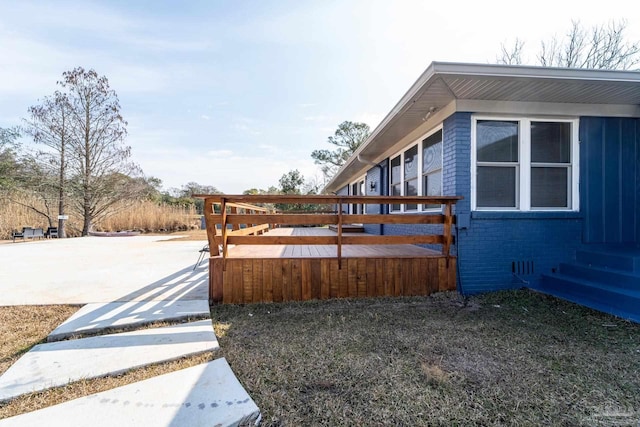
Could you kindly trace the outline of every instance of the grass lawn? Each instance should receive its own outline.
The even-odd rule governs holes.
[[[393,425],[589,425],[637,425],[640,415],[640,325],[633,324],[568,303],[527,291],[512,291],[474,297],[464,303],[454,294],[398,299],[341,300],[318,302],[213,307],[212,314],[222,350],[212,357],[226,357],[237,376],[263,412],[263,425]],[[40,341],[76,307],[60,306],[52,308],[22,307],[19,316],[12,307],[0,307],[0,373],[26,349]],[[20,413],[210,360],[211,354],[136,370],[118,377],[85,381],[0,404],[0,419]],[[38,325],[34,333],[26,324]]]
[[[491,294],[472,299],[464,306],[454,294],[421,298],[377,300],[337,300],[328,302],[216,307],[213,311],[222,351],[236,374],[263,412],[263,425],[443,425],[637,425],[640,418],[640,327],[578,306],[527,291],[517,291]]]

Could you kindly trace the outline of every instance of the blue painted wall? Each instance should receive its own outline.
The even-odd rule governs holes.
[[[581,209],[585,217],[584,238],[585,243],[640,243],[640,119],[616,118],[582,117],[580,121],[581,161]]]
[[[444,194],[461,195],[465,198],[456,205],[456,213],[458,221],[455,249],[458,257],[458,287],[465,295],[489,291],[516,288],[538,280],[541,273],[548,272],[557,267],[559,263],[568,261],[575,256],[575,248],[579,247],[582,224],[580,213],[512,212],[470,212],[471,183],[471,113],[456,113],[444,121]]]
[[[465,198],[457,204],[455,210],[458,222],[453,253],[458,256],[458,286],[463,293],[470,294],[535,285],[543,273],[551,273],[559,264],[574,261],[576,250],[585,242],[640,242],[640,119],[599,118],[585,117],[580,119],[580,146],[581,212],[470,212],[471,152],[471,113],[458,112],[443,121],[443,195],[460,195]],[[442,226],[416,225],[371,225],[366,227],[367,232],[375,234],[424,234],[440,232]],[[367,174],[367,190],[370,182],[377,182],[377,191],[373,194],[388,195],[388,158],[377,167],[371,168]],[[369,213],[380,213],[380,206],[374,205],[367,208]]]

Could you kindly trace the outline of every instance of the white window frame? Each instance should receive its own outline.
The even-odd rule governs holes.
[[[351,195],[362,195],[362,196],[366,195],[366,174],[365,174],[350,183],[348,187],[348,194]],[[353,185],[357,185],[362,194],[353,194]],[[362,214],[366,214],[366,204],[359,203],[362,213]],[[349,213],[354,214],[359,214],[353,211],[353,204],[349,204]]]
[[[424,181],[425,175],[431,175],[436,171],[432,171],[425,174],[423,170],[424,166],[423,164],[424,156],[424,141],[428,138],[440,131],[442,136],[440,143],[442,144],[440,168],[440,195],[443,196],[444,176],[444,135],[442,126],[440,126],[424,136],[421,140],[419,149],[420,165],[419,180],[420,178],[420,189],[419,194],[427,196],[425,187],[424,189]],[[438,212],[442,210],[442,206],[434,207],[426,207],[430,205],[423,204],[421,207],[423,212]]]
[[[574,117],[513,116],[472,115],[471,128],[471,208],[475,211],[517,211],[521,212],[538,211],[579,211],[579,119]],[[496,166],[516,166],[516,207],[477,207],[477,200],[477,141],[477,122],[482,120],[495,121],[518,121],[519,136],[518,147],[518,163],[508,162],[495,163]],[[570,157],[570,162],[568,166],[559,166],[559,164],[534,163],[533,167],[543,167],[547,166],[569,168],[568,197],[569,207],[531,207],[531,122],[558,122],[571,124]],[[483,165],[492,165],[492,162],[479,162]]]
[[[389,165],[388,184],[389,194],[392,194],[391,167],[391,160],[400,157],[400,180],[399,180],[401,196],[405,196],[405,188],[404,153],[415,146],[418,148],[417,159],[418,163],[417,168],[417,178],[418,195],[424,195],[423,182],[423,141],[439,131],[443,131],[443,149],[441,153],[442,174],[444,178],[444,135],[442,124],[433,128],[398,151],[389,156]],[[436,212],[441,210],[441,208],[424,208],[424,205],[418,204],[417,209],[413,209],[407,210],[405,204],[400,204],[400,210],[393,210],[393,205],[389,205],[389,212],[393,214],[428,212]],[[444,179],[441,179],[440,195],[443,191]]]

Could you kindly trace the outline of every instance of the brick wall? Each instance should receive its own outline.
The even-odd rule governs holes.
[[[514,288],[539,280],[540,274],[550,272],[561,262],[570,261],[575,255],[576,248],[580,245],[583,221],[580,213],[570,212],[470,212],[471,144],[471,113],[458,112],[448,117],[443,124],[443,195],[460,195],[464,197],[455,207],[458,223],[456,242],[451,253],[458,255],[458,289],[467,294]],[[417,225],[385,225],[383,229],[374,225],[366,227],[367,232],[378,234],[432,234],[441,232],[441,226]],[[379,180],[380,167],[369,170],[366,180]],[[383,194],[388,194],[388,179],[385,175],[384,180]],[[433,245],[433,249],[439,250],[441,246]]]

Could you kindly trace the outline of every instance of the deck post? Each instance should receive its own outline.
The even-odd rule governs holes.
[[[213,203],[214,199],[210,198],[206,198],[204,202],[204,210],[205,222],[209,246],[210,256],[216,256],[220,255],[220,253],[217,240],[216,241],[217,232],[216,223],[213,217],[215,215]]]
[[[222,252],[223,260],[223,271],[226,271],[226,260],[228,252],[227,243],[228,236],[227,227],[227,213],[226,198],[221,196],[221,228],[222,238],[223,254]]]
[[[444,208],[444,216],[445,214],[443,229],[444,238],[444,242],[442,246],[442,250],[443,254],[446,258],[447,268],[449,267],[450,251],[452,240],[452,225],[453,221],[452,210],[452,205],[450,201],[447,201]]]

